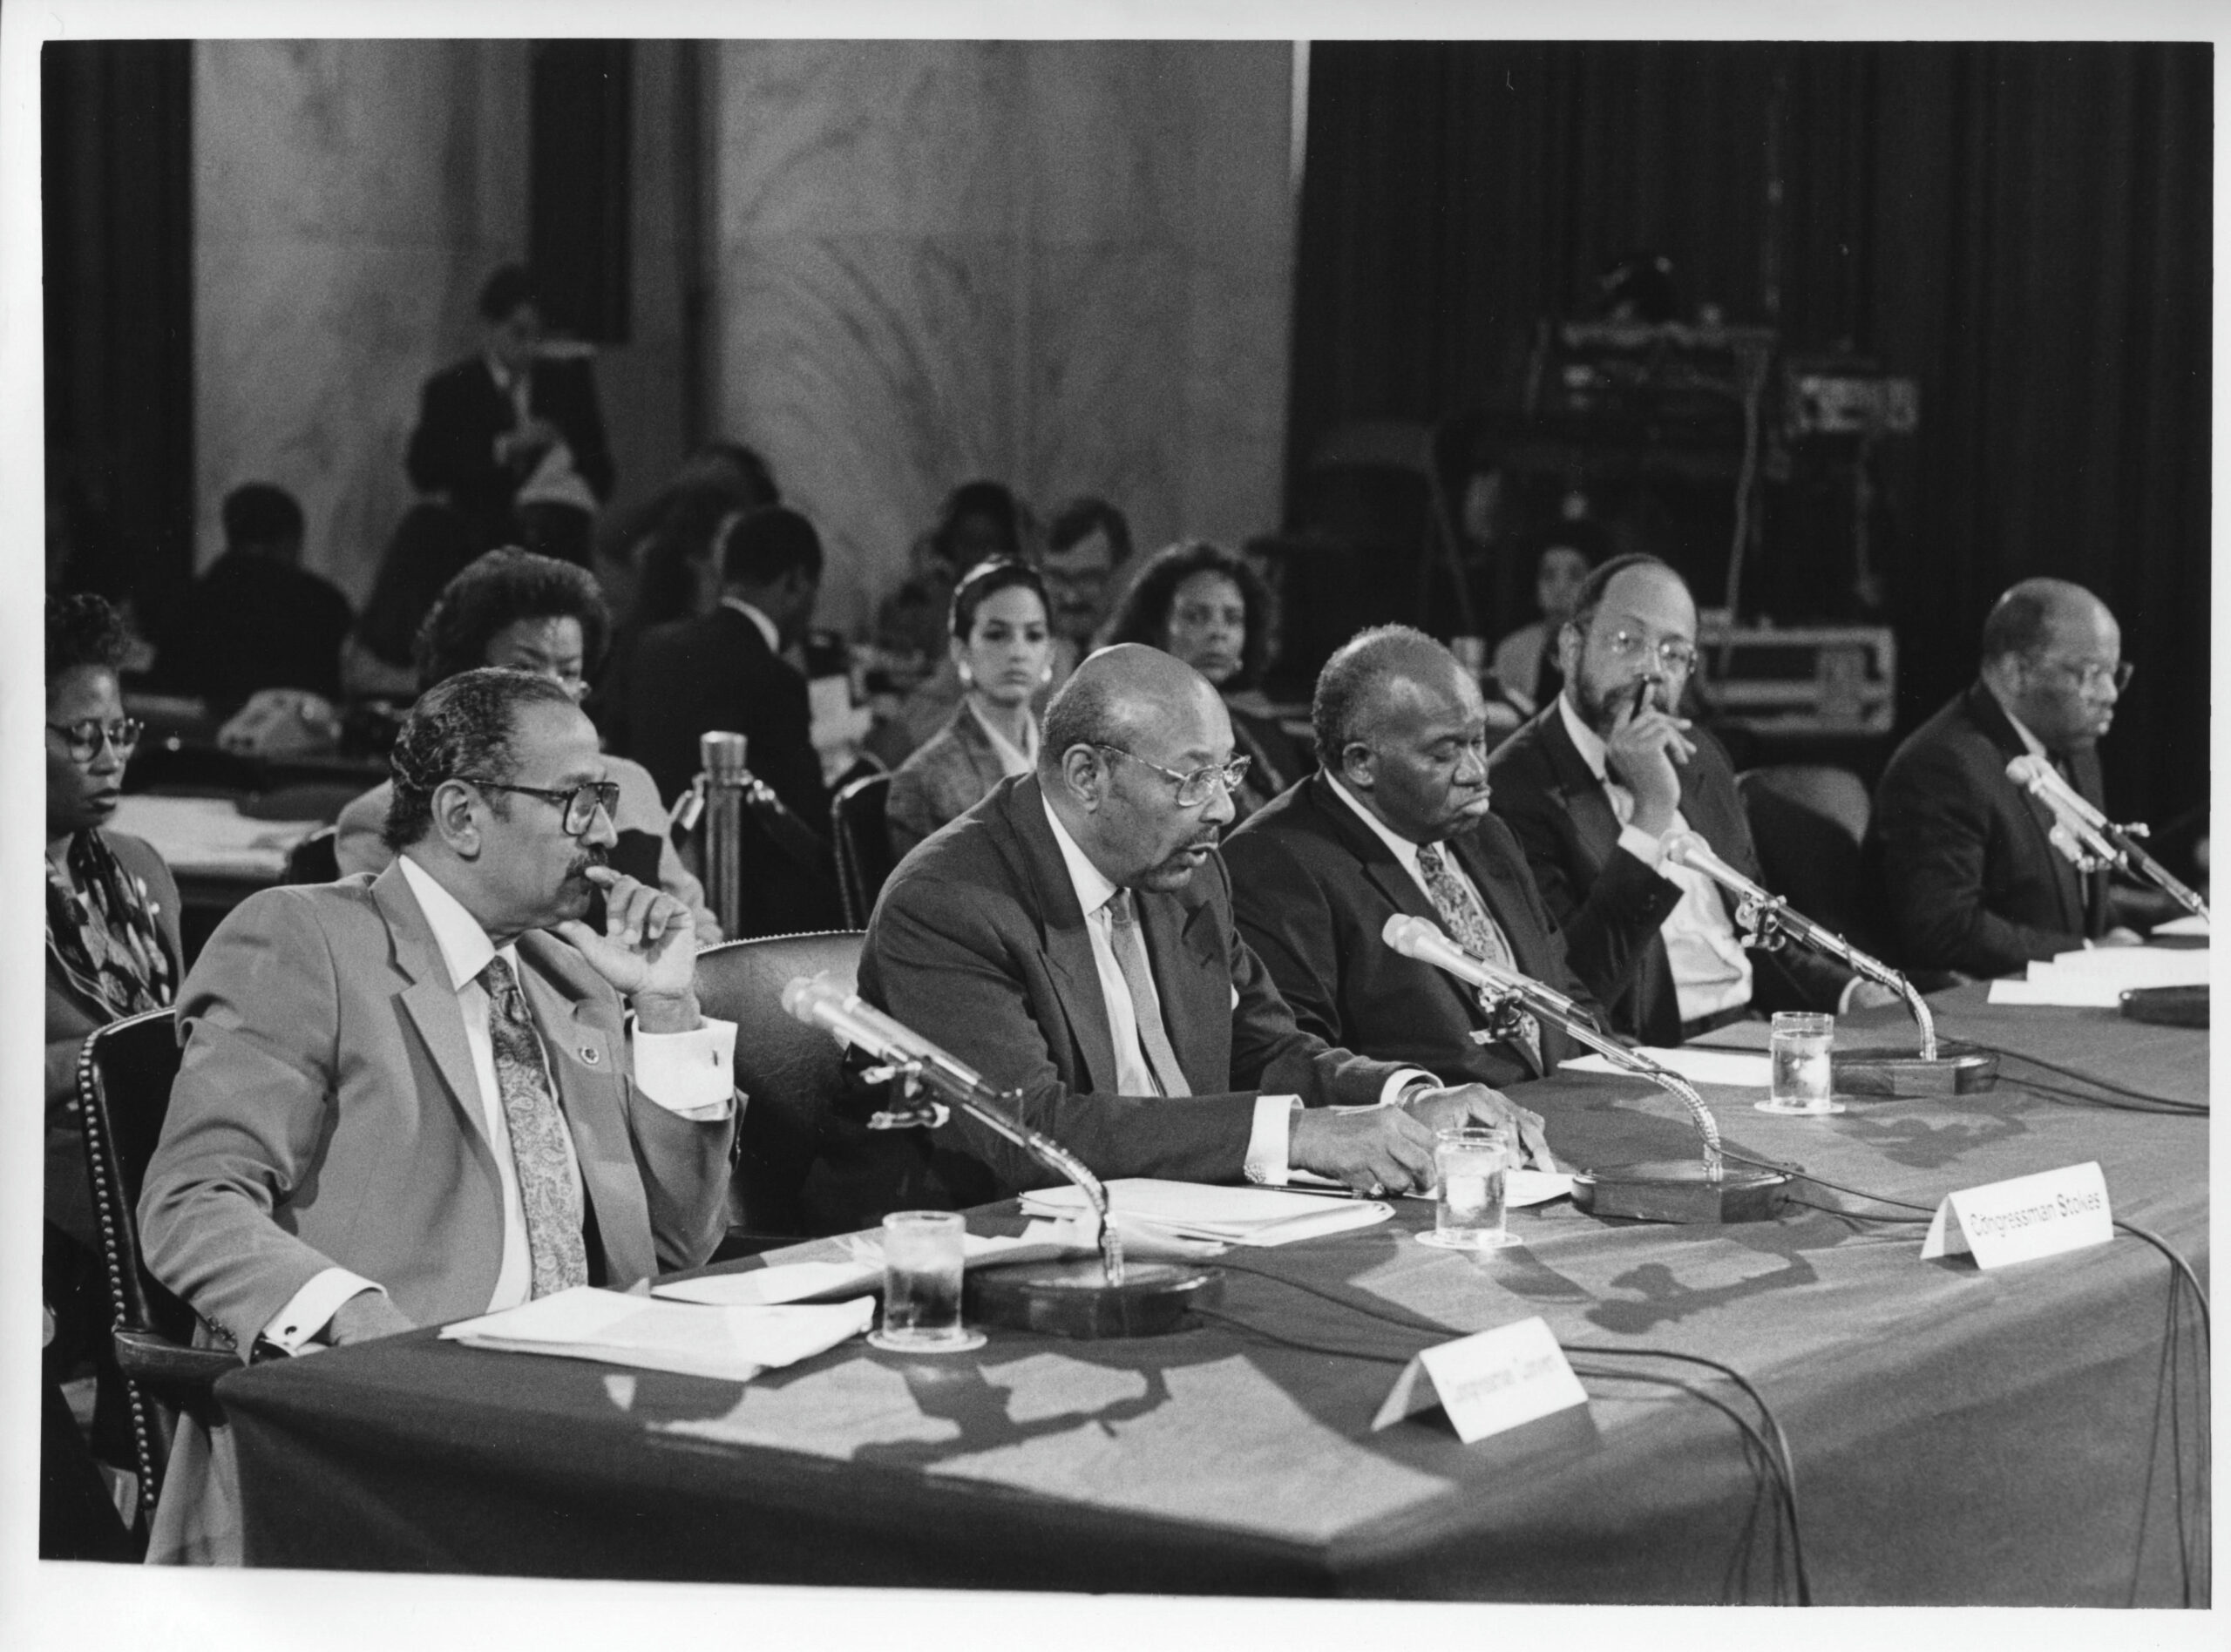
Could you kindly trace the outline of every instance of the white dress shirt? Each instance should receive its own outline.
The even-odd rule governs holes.
[[[407,852],[399,857],[402,875],[430,924],[457,999],[478,1087],[481,1117],[499,1175],[503,1209],[503,1250],[489,1311],[524,1303],[531,1296],[532,1263],[508,1126],[498,1081],[489,1026],[490,999],[478,978],[492,958],[504,957],[518,979],[523,978],[515,945],[497,949],[471,914]],[[655,1034],[630,1029],[635,1085],[647,1098],[688,1120],[710,1122],[726,1118],[734,1105],[733,1055],[736,1024],[705,1017],[700,1028],[680,1033]],[[366,1289],[385,1291],[381,1284],[336,1267],[323,1270],[306,1283],[263,1330],[265,1339],[292,1353],[325,1325],[342,1303]],[[573,1154],[570,1134],[563,1140],[570,1162]]]
[[[1109,902],[1118,888],[1098,870],[1069,835],[1043,797],[1041,802],[1083,911],[1116,1053],[1117,1093],[1151,1097],[1160,1093],[1140,1041],[1130,992],[1114,951]],[[1274,1187],[1288,1184],[1292,1116],[1302,1103],[1296,1094],[1258,1095],[1244,1168],[1249,1181]],[[1392,1074],[1383,1087],[1380,1106],[1391,1105],[1413,1085],[1434,1086],[1439,1081],[1422,1069],[1404,1068]]]
[[[1328,775],[1327,778],[1334,791],[1391,851],[1435,911],[1439,911],[1419,863],[1419,845],[1393,831],[1352,794],[1340,779]],[[1501,932],[1502,929],[1491,909],[1453,851],[1445,851],[1442,856],[1444,865],[1461,888],[1469,893],[1482,915]]]
[[[1631,791],[1607,775],[1605,742],[1576,713],[1569,694],[1560,694],[1556,701],[1567,734],[1604,791],[1621,829],[1617,843],[1679,888],[1681,899],[1660,926],[1674,980],[1679,1017],[1685,1023],[1749,1004],[1753,991],[1753,966],[1735,932],[1717,884],[1703,874],[1665,861],[1664,839],[1632,824],[1636,804]],[[1677,806],[1668,835],[1692,829]]]

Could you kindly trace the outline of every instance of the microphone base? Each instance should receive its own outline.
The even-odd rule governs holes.
[[[1604,1167],[1574,1174],[1572,1198],[1576,1208],[1594,1216],[1685,1224],[1714,1224],[1772,1220],[1786,1201],[1793,1177],[1787,1173],[1729,1165],[1718,1182],[1708,1181],[1701,1161],[1673,1161]]]
[[[1938,1059],[1927,1061],[1914,1054],[1900,1054],[1877,1048],[1834,1052],[1831,1057],[1833,1089],[1836,1094],[1857,1098],[1922,1097],[1984,1092],[1994,1088],[1999,1074],[1998,1055],[1941,1041]]]
[[[1021,1263],[968,1271],[965,1277],[963,1310],[966,1322],[1085,1340],[1129,1338],[1163,1335],[1184,1329],[1190,1308],[1213,1304],[1221,1298],[1223,1274],[1216,1269],[1156,1262],[1127,1262],[1123,1285],[1108,1285],[1102,1263],[1095,1258]]]

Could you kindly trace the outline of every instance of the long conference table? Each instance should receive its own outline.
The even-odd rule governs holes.
[[[745,1385],[461,1347],[424,1332],[234,1372],[218,1389],[237,1436],[252,1565],[596,1578],[1577,1602],[1788,1602],[1796,1597],[1794,1548],[1767,1458],[1733,1420],[1759,1415],[1727,1378],[1663,1354],[1705,1356],[1747,1376],[1788,1438],[1810,1596],[1816,1604],[2202,1605],[2208,1601],[2207,1373],[2194,1310],[2162,1255],[2135,1237],[1997,1269],[1919,1258],[1923,1220],[1804,1181],[1777,1220],[1719,1228],[1592,1220],[1563,1202],[1511,1215],[1522,1247],[1472,1256],[1418,1244],[1431,1209],[1408,1201],[1390,1224],[1287,1246],[1232,1251],[1217,1317],[1165,1337],[1091,1343],[999,1330],[973,1354],[907,1358],[852,1342]],[[1732,1152],[1801,1167],[1824,1181],[1931,1208],[1949,1191],[2094,1160],[2119,1217],[2153,1231],[2207,1277],[2207,1033],[2127,1022],[2112,1011],[1992,1007],[1978,985],[1934,999],[1943,1034],[2056,1063],[2185,1107],[2169,1110],[2008,1057],[1995,1091],[1922,1100],[1854,1100],[1841,1116],[1799,1121],[1755,1112],[1760,1091],[1706,1087]],[[1371,1429],[1403,1359],[1434,1342],[1540,1315],[1572,1353],[1589,1407],[1466,1446],[1437,1412]],[[1694,1138],[1672,1101],[1631,1080],[1562,1073],[1516,1093],[1546,1116],[1553,1147],[1579,1166],[1688,1154]],[[1012,1202],[971,1213],[976,1232],[1019,1231]],[[1903,1023],[1881,1013],[1846,1023],[1894,1040]],[[837,1257],[822,1240],[763,1260]],[[1444,1324],[1440,1337],[1359,1310]]]

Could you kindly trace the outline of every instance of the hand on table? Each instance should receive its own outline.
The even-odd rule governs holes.
[[[1516,1104],[1502,1093],[1483,1084],[1474,1084],[1414,1089],[1403,1099],[1402,1107],[1432,1132],[1476,1125],[1498,1129],[1517,1140],[1521,1161],[1545,1171],[1559,1169],[1547,1142],[1542,1116]]]
[[[1845,1012],[1855,1012],[1862,1010],[1902,1005],[1904,999],[1894,989],[1872,980],[1858,979],[1854,982],[1843,1007]]]
[[[1331,1177],[1369,1196],[1422,1190],[1434,1184],[1433,1130],[1400,1107],[1353,1109],[1302,1108],[1292,1118],[1287,1160],[1292,1167]]]

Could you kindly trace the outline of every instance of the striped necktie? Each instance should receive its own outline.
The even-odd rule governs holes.
[[[490,1000],[489,1028],[499,1093],[508,1128],[532,1261],[532,1297],[539,1297],[587,1283],[583,1195],[568,1148],[566,1127],[549,1081],[539,1039],[509,962],[498,955],[484,968],[481,978]]]

